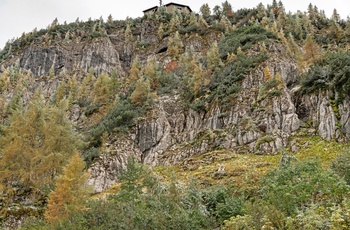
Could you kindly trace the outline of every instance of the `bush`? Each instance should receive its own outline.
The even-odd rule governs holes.
[[[218,223],[222,223],[225,220],[229,219],[230,217],[243,214],[242,208],[243,200],[241,197],[235,197],[232,190],[225,187],[216,187],[206,192],[205,191],[203,198],[208,211],[214,217]]]
[[[338,155],[335,161],[332,162],[332,166],[331,167],[333,171],[345,180],[348,185],[350,185],[350,154],[349,152],[345,152],[343,153]]]
[[[255,56],[239,55],[237,60],[231,63],[229,63],[221,70],[215,72],[213,76],[209,86],[212,93],[208,99],[212,100],[216,98],[225,103],[230,102],[236,95],[240,90],[240,81],[244,79],[247,74],[259,65],[263,61],[267,60],[268,56],[266,52],[259,54]]]
[[[339,204],[350,190],[349,186],[335,174],[329,171],[323,171],[320,163],[316,161],[307,161],[303,162],[298,162],[293,165],[280,167],[267,174],[263,179],[261,193],[266,202],[273,205],[287,215],[295,215],[298,209],[301,209],[308,206],[313,203],[318,203],[322,205],[332,205]]]
[[[248,50],[250,48],[255,44],[264,42],[268,44],[268,39],[276,39],[276,36],[272,33],[267,31],[260,26],[253,25],[255,26],[249,26],[241,27],[235,31],[227,35],[220,41],[219,48],[220,57],[226,60],[227,54],[232,53],[237,54],[237,49],[240,47],[242,51]]]
[[[110,133],[113,131],[122,131],[127,129],[134,125],[139,115],[143,113],[145,110],[144,108],[138,107],[133,106],[127,99],[121,99],[111,108],[110,108],[106,115],[102,118],[100,122],[93,127],[90,132],[89,138],[93,146],[98,146],[100,143],[100,138],[103,133]]]
[[[324,90],[332,90],[338,92],[340,95],[340,97],[346,96],[350,94],[350,52],[339,52],[337,53],[330,54],[315,63],[315,64],[303,77],[301,81],[302,88],[301,91],[303,93],[311,93],[319,89]]]
[[[94,200],[90,201],[88,209],[74,213],[69,220],[61,224],[58,229],[177,229],[207,229],[212,223],[211,219],[202,203],[201,194],[194,185],[187,188],[182,188],[173,181],[169,184],[162,184],[153,176],[148,169],[132,160],[128,164],[128,168],[121,177],[121,190],[116,194],[111,196],[106,200]]]

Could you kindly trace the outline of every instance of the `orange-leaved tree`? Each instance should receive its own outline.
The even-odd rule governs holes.
[[[85,163],[78,153],[76,152],[71,159],[70,163],[64,168],[64,172],[57,180],[55,186],[55,190],[49,194],[47,209],[44,214],[46,219],[48,223],[52,224],[56,224],[69,218],[70,214],[76,210],[83,210],[85,206],[90,191],[86,181],[88,177],[88,173],[85,170]]]

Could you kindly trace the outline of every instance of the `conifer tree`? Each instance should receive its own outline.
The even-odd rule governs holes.
[[[228,33],[233,31],[233,27],[231,23],[227,17],[226,16],[222,16],[221,21],[220,19],[220,24],[224,29],[225,33]]]
[[[182,52],[183,46],[183,44],[180,38],[178,31],[177,30],[174,37],[170,37],[168,41],[168,49],[167,51],[170,57],[174,60],[178,60],[179,58],[180,52]]]
[[[59,104],[65,97],[65,87],[66,87],[64,82],[60,82],[57,88],[53,99],[53,103],[56,105],[60,105]]]
[[[266,66],[263,71],[264,75],[264,80],[265,82],[271,80],[272,80],[272,75],[268,66]]]
[[[0,141],[2,148],[0,163],[0,183],[5,187],[10,187],[15,183],[26,189],[34,189],[44,194],[53,186],[55,178],[62,172],[62,167],[66,164],[67,160],[80,145],[79,137],[74,133],[70,124],[66,118],[66,107],[51,107],[43,103],[43,99],[40,92],[36,93],[29,105],[28,109],[21,108],[17,108],[13,113],[9,120],[9,125],[4,127]]]
[[[107,23],[111,25],[112,23],[113,25],[113,18],[111,14],[110,14],[107,19]]]
[[[180,25],[181,21],[180,23],[180,19],[178,15],[179,14],[174,14],[174,15],[171,19],[169,24],[169,28],[171,32],[177,31],[179,29]]]
[[[108,75],[109,74],[101,74],[96,80],[94,84],[94,91],[93,89],[95,99],[93,100],[96,102],[100,104],[100,105],[104,105],[107,104],[111,96],[110,93],[110,79]]]
[[[158,28],[158,32],[157,30],[159,40],[162,40],[163,38],[164,30],[164,26],[162,22],[161,22]]]
[[[136,82],[135,89],[131,95],[130,97],[131,101],[134,105],[139,106],[141,107],[145,105],[148,106],[150,103],[151,97],[150,90],[150,83],[148,79],[145,79],[143,76]]]
[[[306,67],[307,67],[312,64],[317,60],[319,59],[320,55],[320,49],[319,45],[315,42],[310,34],[309,34],[306,39],[305,43],[303,47],[303,59],[305,66]]]
[[[222,64],[222,62],[219,55],[219,51],[218,46],[216,42],[214,42],[211,46],[207,53],[206,58],[208,64],[208,68],[209,70],[213,70],[217,67],[221,66]]]
[[[218,5],[217,5],[213,8],[213,12],[215,16],[215,17],[217,20],[221,19],[222,13],[221,7]]]
[[[140,65],[139,60],[137,55],[133,60],[132,65],[130,69],[128,81],[129,85],[131,85],[135,84],[140,77]]]
[[[127,23],[126,28],[124,34],[125,40],[127,41],[131,41],[133,40],[133,36],[130,25],[131,24]]]
[[[203,18],[207,18],[210,17],[211,13],[211,11],[209,5],[207,3],[203,4],[200,8],[201,16],[202,14]]]
[[[231,4],[226,0],[226,1],[222,3],[222,9],[223,15],[230,19],[231,18],[233,17],[233,12]]]
[[[86,181],[88,177],[88,173],[84,172],[85,168],[85,163],[77,151],[72,157],[69,164],[64,168],[63,173],[57,180],[55,184],[55,190],[49,194],[47,209],[44,215],[47,222],[54,225],[59,224],[59,222],[68,219],[71,213],[76,210],[84,210],[85,208],[86,201],[88,198],[89,190],[86,184]]]
[[[69,79],[68,83],[69,91],[69,95],[68,99],[69,107],[72,106],[77,97],[78,91],[78,85],[77,76],[75,75],[73,75],[73,77]]]
[[[93,88],[94,80],[94,69],[91,67],[88,72],[87,76],[84,78],[83,79],[81,84],[79,88],[78,98],[87,100],[86,99],[91,97],[91,92]]]
[[[148,62],[146,66],[145,65],[142,71],[146,78],[147,79],[150,81],[151,87],[153,89],[155,89],[158,85],[159,84],[158,81],[159,76],[158,73],[158,68],[159,68],[155,58],[153,57],[151,57]]]
[[[203,17],[204,16],[199,16],[198,20],[198,24],[201,29],[205,29],[209,27],[208,23],[206,21]]]

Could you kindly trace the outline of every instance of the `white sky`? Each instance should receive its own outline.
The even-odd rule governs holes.
[[[0,0],[0,49],[4,47],[6,41],[12,38],[20,37],[23,32],[31,32],[36,26],[38,29],[45,28],[57,17],[60,24],[67,20],[67,23],[75,21],[77,17],[85,21],[90,17],[97,20],[101,15],[105,20],[111,13],[114,19],[125,19],[127,16],[132,17],[138,17],[143,15],[142,11],[159,4],[159,0],[125,0],[121,1],[113,0]],[[310,2],[318,7],[319,10],[324,10],[329,18],[335,7],[343,19],[350,15],[350,0],[344,0],[282,0],[287,11],[297,12],[297,10],[306,11]],[[163,4],[174,2],[190,6],[193,11],[198,12],[200,7],[207,2],[212,9],[216,5],[220,5],[226,0],[163,0]],[[242,8],[252,8],[256,6],[261,2],[265,5],[273,3],[272,0],[247,0],[243,1],[235,0],[228,0],[235,10]]]

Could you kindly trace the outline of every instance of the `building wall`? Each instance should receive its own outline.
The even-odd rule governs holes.
[[[176,11],[177,9],[185,13],[190,13],[190,12],[187,7],[178,6],[174,5],[171,5],[167,6],[167,11],[168,13]]]
[[[190,10],[186,7],[179,6],[175,5],[170,5],[166,7],[166,11],[169,13],[174,12],[176,10],[180,10],[182,12],[186,13],[190,13]],[[154,9],[143,13],[146,14],[153,14],[160,8],[156,8]]]

